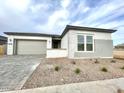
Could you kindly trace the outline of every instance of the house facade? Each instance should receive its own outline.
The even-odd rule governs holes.
[[[8,38],[8,42],[7,53],[9,55],[41,55],[48,58],[66,57],[71,58],[112,58],[113,56],[112,52],[113,50],[113,43],[112,39],[111,34],[117,30],[107,29],[95,28],[83,27],[67,25],[62,34],[60,35],[43,34],[37,33],[28,33],[10,32],[5,32]]]

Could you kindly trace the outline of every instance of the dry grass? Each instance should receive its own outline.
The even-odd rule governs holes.
[[[113,51],[114,58],[123,59],[124,59],[124,51]]]
[[[23,88],[31,88],[40,87],[56,85],[66,84],[73,83],[84,82],[88,81],[101,80],[115,78],[124,77],[124,70],[120,69],[124,64],[124,60],[114,59],[116,62],[117,63],[113,63],[111,62],[113,59],[98,59],[99,63],[100,64],[96,64],[95,61],[97,59],[79,59],[73,60],[67,59],[61,58],[63,59],[47,59],[42,62],[41,63],[31,76],[24,85]],[[80,69],[80,73],[78,75],[73,71],[78,68]],[[102,72],[101,69],[102,67],[106,67],[108,71],[106,72]],[[55,71],[55,66],[59,66],[61,69],[59,71]],[[77,63],[76,64],[72,64],[71,62],[73,61]]]

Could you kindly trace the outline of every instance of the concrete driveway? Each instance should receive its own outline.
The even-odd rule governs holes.
[[[25,82],[29,77],[35,69],[40,63],[41,61],[41,57],[39,56],[3,56],[5,57],[0,57],[0,91],[12,90],[17,89],[21,89],[21,88]]]

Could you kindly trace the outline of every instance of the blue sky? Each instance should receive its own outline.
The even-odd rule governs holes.
[[[0,33],[2,36],[3,32],[9,31],[16,32],[34,32],[43,33],[56,34],[60,34],[64,31],[63,30],[67,24],[73,25],[84,26],[94,27],[105,28],[115,29],[119,30],[112,35],[114,42],[114,44],[124,43],[124,0],[0,0]]]

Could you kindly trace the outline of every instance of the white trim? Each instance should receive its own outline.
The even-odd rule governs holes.
[[[94,47],[95,49],[95,44],[94,40],[95,40],[93,35],[93,52],[95,52]]]
[[[76,52],[81,52],[90,53],[94,53],[94,45],[95,47],[94,40],[94,35],[92,34],[80,33],[78,33],[77,36],[77,45]],[[86,37],[88,36],[92,36],[93,40],[92,43],[93,41],[93,50],[91,51],[87,51],[86,46]],[[84,51],[78,51],[78,35],[80,35],[84,36]]]
[[[94,51],[77,51],[75,52],[84,53],[94,53]]]
[[[87,45],[86,41],[87,43],[86,38],[86,33],[84,36],[84,51],[81,52],[87,52],[87,48],[86,50],[87,46],[86,43]],[[90,52],[92,52],[91,50]]]

